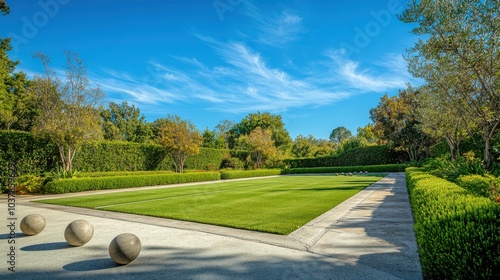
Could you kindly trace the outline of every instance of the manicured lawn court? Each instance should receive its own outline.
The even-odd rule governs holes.
[[[350,177],[330,175],[294,175],[241,181],[224,181],[199,185],[108,194],[93,195],[38,201],[47,203],[90,208],[190,221],[267,232],[281,234],[288,234],[320,215],[336,206],[381,178],[376,176],[354,176]]]

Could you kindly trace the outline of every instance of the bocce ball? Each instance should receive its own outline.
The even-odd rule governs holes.
[[[92,225],[88,222],[84,220],[75,220],[68,225],[65,230],[64,235],[67,242],[72,246],[81,246],[85,244],[90,241],[93,236],[94,230]]]
[[[36,235],[41,232],[45,228],[46,224],[46,221],[43,216],[42,216],[38,214],[29,214],[22,219],[20,224],[20,228],[23,233],[30,236]]]
[[[111,257],[114,262],[120,265],[124,265],[129,263],[136,259],[139,254],[141,250],[141,244],[140,240],[136,235],[129,233],[124,233],[115,237],[111,242],[109,246],[109,253]]]

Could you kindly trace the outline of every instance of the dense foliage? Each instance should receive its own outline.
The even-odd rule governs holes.
[[[76,192],[92,190],[114,189],[162,185],[195,182],[220,180],[220,172],[200,172],[198,173],[172,174],[135,175],[129,176],[94,177],[88,178],[79,178],[63,179],[50,182],[45,185],[44,190],[47,193],[59,193]]]
[[[0,185],[3,186],[5,178],[9,175],[9,164],[12,164],[17,175],[39,175],[51,169],[55,166],[57,155],[57,148],[47,140],[39,138],[37,138],[30,134],[25,132],[10,132],[0,131]]]
[[[261,170],[235,171],[225,171],[221,172],[221,179],[233,179],[242,178],[259,177],[266,176],[279,175],[283,172],[279,169],[259,169]]]
[[[340,154],[336,155],[312,158],[287,159],[283,161],[291,168],[308,167],[318,167],[341,166],[379,165],[387,164],[396,162],[396,158],[388,146],[380,145],[382,146],[369,146],[356,148],[347,150]]]
[[[409,168],[406,172],[411,204],[415,220],[415,231],[419,250],[420,260],[424,276],[429,279],[500,279],[500,205],[486,198],[474,195],[469,191],[450,182],[439,178],[415,168]]]
[[[347,173],[362,172],[360,173],[369,172],[403,172],[408,165],[402,164],[388,164],[386,165],[379,165],[357,166],[346,166],[324,167],[298,168],[294,168],[288,169],[283,171],[283,173],[288,174],[296,174],[319,173],[346,173],[343,175],[347,175]]]

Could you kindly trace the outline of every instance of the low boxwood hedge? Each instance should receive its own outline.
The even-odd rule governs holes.
[[[424,277],[428,279],[500,279],[500,206],[488,199],[471,194],[468,190],[446,180],[434,176],[415,168],[406,169],[407,184],[415,221],[414,227],[419,249],[420,260]]]
[[[221,179],[231,179],[244,178],[257,177],[266,176],[279,175],[283,172],[279,169],[258,169],[260,170],[239,171],[225,171],[221,172]]]
[[[81,172],[76,174],[75,177],[79,178],[100,177],[125,176],[148,175],[170,174],[174,174],[176,172],[172,171],[117,171],[111,172]]]
[[[113,189],[139,187],[183,183],[220,180],[220,172],[203,172],[201,173],[167,174],[144,175],[128,176],[94,177],[88,178],[76,178],[55,180],[46,184],[44,190],[47,193],[53,193],[55,194],[93,190]]]
[[[357,166],[344,166],[322,167],[300,168],[293,168],[283,171],[284,174],[293,174],[314,173],[329,173],[352,172],[366,172],[364,171],[373,172],[403,172],[408,165],[400,164],[388,164],[386,165],[379,165]]]

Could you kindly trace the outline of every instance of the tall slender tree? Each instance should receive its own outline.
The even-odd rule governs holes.
[[[50,58],[40,53],[36,55],[41,61],[45,69],[45,75],[35,77],[33,85],[28,89],[36,96],[40,113],[36,119],[33,129],[34,134],[50,138],[58,147],[63,169],[71,171],[73,167],[72,162],[77,151],[82,144],[87,141],[100,138],[102,134],[99,124],[100,117],[98,109],[103,99],[104,95],[99,87],[92,86],[86,76],[86,68],[76,54],[68,52],[65,76],[60,78],[50,64]]]

